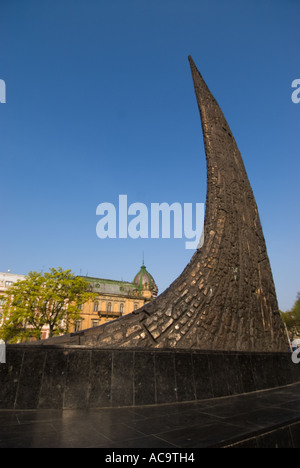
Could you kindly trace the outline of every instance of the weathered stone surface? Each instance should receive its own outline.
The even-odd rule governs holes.
[[[273,279],[257,207],[241,156],[230,128],[219,106],[209,90],[191,58],[189,58],[197,101],[201,117],[207,163],[207,194],[203,246],[198,249],[183,272],[166,291],[153,301],[132,314],[115,321],[87,331],[80,335],[78,344],[105,347],[116,347],[191,348],[213,350],[258,351],[285,351],[287,347],[280,318]],[[48,340],[45,344],[70,342],[69,336]]]

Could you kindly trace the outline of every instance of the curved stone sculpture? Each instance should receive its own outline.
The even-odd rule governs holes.
[[[255,351],[286,351],[287,347],[277,303],[275,289],[263,234],[256,204],[240,153],[228,124],[221,110],[197,69],[191,57],[189,57],[195,91],[201,117],[207,163],[207,194],[203,246],[196,251],[187,267],[168,289],[153,301],[133,313],[113,322],[82,332],[82,344],[103,347],[123,347],[190,348],[210,350]]]

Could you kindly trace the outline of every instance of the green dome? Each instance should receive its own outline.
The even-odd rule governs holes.
[[[139,290],[143,290],[148,289],[152,291],[157,293],[158,289],[155,282],[153,277],[147,270],[144,264],[143,264],[140,270],[135,277],[133,281],[133,283],[137,286]]]

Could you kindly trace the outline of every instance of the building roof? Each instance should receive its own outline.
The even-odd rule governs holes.
[[[108,294],[126,296],[136,296],[138,292],[140,296],[142,291],[143,290],[148,289],[154,293],[154,295],[157,294],[158,289],[154,279],[152,275],[148,272],[143,262],[143,264],[139,272],[135,276],[132,282],[121,281],[109,279],[92,277],[86,276],[80,276],[91,284],[93,291],[99,294]]]
[[[155,281],[153,277],[147,270],[144,264],[144,262],[140,270],[133,280],[133,282],[139,289],[140,290],[146,289],[153,290],[157,290],[158,289],[156,285]]]
[[[91,277],[83,276],[83,278],[91,284],[94,292],[101,294],[121,295],[126,296],[133,296],[136,289],[136,286],[132,283],[128,282],[102,278]]]

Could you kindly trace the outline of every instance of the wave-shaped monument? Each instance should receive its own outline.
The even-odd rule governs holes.
[[[209,90],[191,57],[189,57],[195,92],[200,112],[207,163],[207,194],[204,230],[204,244],[196,251],[187,267],[168,289],[153,301],[131,314],[120,319],[80,333],[80,344],[106,347],[121,347],[174,348],[241,351],[285,351],[287,346],[280,317],[274,284],[266,247],[257,207],[242,159],[231,130],[217,102]],[[77,337],[73,335],[47,340],[54,343],[75,342]]]

